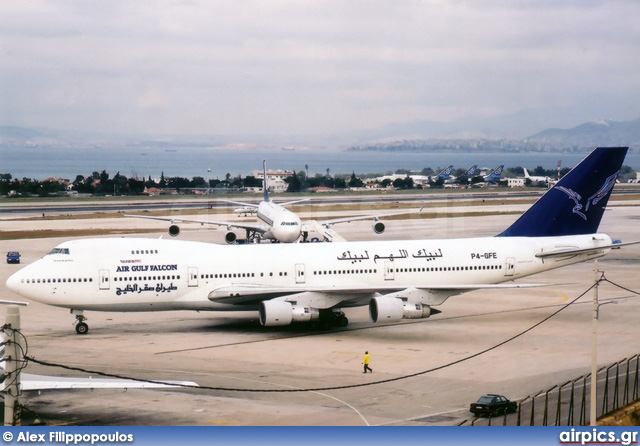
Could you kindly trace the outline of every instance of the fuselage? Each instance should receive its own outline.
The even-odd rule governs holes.
[[[262,222],[266,224],[269,229],[262,235],[266,238],[276,240],[283,243],[291,243],[296,241],[300,238],[301,232],[301,220],[297,215],[278,204],[270,201],[261,201],[258,207],[257,216]]]
[[[62,243],[42,258],[12,275],[7,281],[8,288],[22,296],[46,304],[78,310],[122,311],[201,310],[254,310],[261,300],[271,299],[280,289],[283,296],[311,291],[326,292],[345,290],[354,295],[375,293],[384,294],[404,289],[455,286],[470,284],[496,284],[604,255],[608,249],[587,254],[574,254],[552,259],[535,257],[541,253],[568,247],[579,249],[611,245],[608,235],[590,234],[559,237],[496,237],[461,239],[347,242],[292,244],[268,244],[232,246],[175,240],[124,238],[81,239]],[[238,290],[253,290],[246,295]],[[265,290],[265,297],[261,297],[260,290]],[[432,305],[442,302],[423,302]]]

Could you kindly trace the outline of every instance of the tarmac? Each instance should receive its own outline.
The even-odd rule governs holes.
[[[480,290],[453,297],[438,308],[442,313],[427,319],[377,326],[369,321],[366,308],[345,309],[350,325],[344,329],[314,330],[302,325],[280,328],[261,328],[254,313],[199,313],[191,312],[113,313],[87,312],[90,333],[84,336],[76,335],[69,311],[32,302],[21,308],[22,330],[28,341],[28,354],[36,359],[120,376],[156,380],[191,380],[207,389],[45,391],[40,394],[25,393],[21,400],[47,425],[123,425],[346,426],[375,425],[410,426],[455,425],[472,418],[468,405],[484,393],[499,393],[511,399],[523,398],[589,372],[591,361],[592,287],[594,280],[594,261],[527,277],[519,282],[545,284],[544,288]],[[496,235],[516,219],[517,215],[475,215],[475,209],[461,209],[459,218],[389,220],[385,233],[377,237],[370,229],[371,222],[355,222],[334,228],[348,240],[446,238]],[[602,306],[598,325],[598,364],[605,365],[639,353],[640,297],[632,292],[607,284],[599,287],[600,302],[626,298],[617,305]],[[90,220],[79,214],[74,220],[28,222],[15,215],[0,217],[0,232],[62,224],[66,228],[128,226],[159,230],[141,237],[167,237],[163,222],[114,218]],[[608,279],[630,290],[640,291],[640,244],[613,251],[597,263]],[[625,242],[640,240],[640,203],[612,200],[599,230]],[[66,238],[0,240],[0,251],[20,250],[23,265],[4,264],[0,270],[0,299],[21,300],[4,287],[7,276],[46,253]],[[186,224],[178,239],[222,243],[224,231]],[[27,373],[87,377],[77,372],[29,363]],[[370,351],[372,373],[363,375],[361,363],[365,350]],[[529,331],[534,326],[585,292],[582,297],[552,318]],[[498,205],[500,210],[525,210],[529,205]],[[451,212],[455,205],[444,202],[440,212]]]

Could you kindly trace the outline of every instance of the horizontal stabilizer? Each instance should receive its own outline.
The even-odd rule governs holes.
[[[506,289],[519,288],[529,288],[547,286],[546,284],[536,284],[522,283],[508,282],[510,283],[490,284],[456,284],[446,285],[448,284],[440,285],[430,285],[424,289],[439,290],[451,290],[470,291],[480,289],[498,289],[502,288]]]
[[[560,248],[550,251],[537,253],[535,256],[539,258],[543,258],[564,257],[569,255],[588,254],[595,254],[602,253],[603,250],[612,249],[618,249],[621,247],[630,245],[639,244],[640,241],[633,241],[635,242],[619,243],[615,243],[602,246],[593,247],[587,248],[574,248],[568,247],[564,248]]]

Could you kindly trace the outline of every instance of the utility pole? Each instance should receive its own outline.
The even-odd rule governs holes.
[[[598,310],[598,290],[600,275],[599,277],[600,271],[598,271],[598,261],[595,260],[594,270],[595,278],[595,282],[593,298],[592,331],[592,341],[591,364],[590,405],[590,426],[596,426],[597,390],[597,332]]]
[[[19,399],[20,385],[20,377],[19,373],[23,350],[22,346],[18,345],[19,340],[18,333],[20,329],[20,317],[19,308],[16,304],[7,306],[6,327],[6,342],[4,359],[5,363],[4,385],[5,383],[4,396],[5,405],[4,418],[4,426],[13,426],[20,425]]]

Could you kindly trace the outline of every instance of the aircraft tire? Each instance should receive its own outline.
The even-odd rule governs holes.
[[[319,323],[319,329],[322,330],[330,330],[332,327],[331,321],[327,320],[321,320]]]
[[[349,319],[343,316],[336,319],[336,325],[343,328],[347,326],[349,321],[347,320]]]
[[[88,325],[86,323],[82,322],[80,323],[78,323],[75,328],[77,333],[78,334],[83,335],[88,333],[89,329]]]

